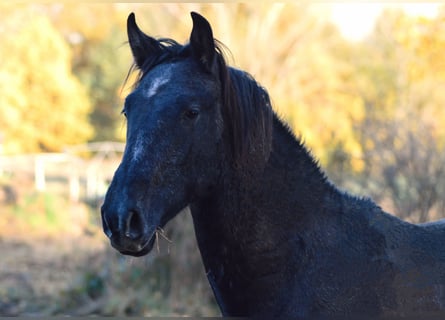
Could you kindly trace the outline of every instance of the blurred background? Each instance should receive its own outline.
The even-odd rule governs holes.
[[[216,37],[231,50],[230,64],[248,71],[269,91],[276,111],[306,143],[334,183],[358,195],[371,196],[383,209],[413,223],[441,219],[445,211],[445,10],[439,3],[325,3],[307,4],[245,3],[153,4],[85,3],[11,3],[0,3],[0,316],[17,315],[171,315],[213,316],[219,313],[206,280],[197,249],[189,213],[185,211],[167,226],[165,239],[160,238],[154,252],[143,258],[125,258],[111,249],[102,232],[99,210],[104,194],[122,155],[126,124],[120,113],[123,101],[131,86],[123,85],[132,61],[126,38],[126,18],[133,10],[141,28],[152,36],[169,37],[186,43],[191,29],[190,11],[198,11],[210,20]]]

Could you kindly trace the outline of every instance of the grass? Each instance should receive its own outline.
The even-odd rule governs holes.
[[[61,200],[52,195],[47,193],[34,193],[32,194],[26,195],[21,204],[18,204],[13,207],[13,213],[15,217],[24,221],[28,222],[31,228],[47,228],[52,229],[60,227],[63,223],[64,218],[56,214],[56,202]]]
[[[21,230],[33,233],[46,234],[52,234],[67,230],[71,223],[71,216],[63,208],[69,207],[69,204],[63,198],[49,193],[43,193],[34,192],[24,195],[23,199],[20,199],[17,204],[8,207],[4,215],[10,222]]]
[[[5,184],[14,190],[17,199],[12,203],[0,202],[1,213],[2,217],[0,221],[0,237],[6,237],[26,235],[33,236],[56,236],[62,234],[80,234],[86,230],[84,229],[99,228],[100,225],[96,216],[98,216],[98,209],[81,202],[71,202],[67,197],[62,194],[54,192],[39,192],[32,189],[29,185],[16,183],[14,185],[10,184]]]
[[[183,214],[177,217],[163,235],[159,237],[159,248],[145,258],[129,258],[123,256],[110,247],[101,230],[100,219],[97,208],[90,208],[84,203],[74,204],[59,194],[44,192],[27,191],[22,188],[17,203],[13,205],[2,205],[2,218],[0,222],[0,239],[11,251],[5,250],[7,261],[13,261],[7,265],[19,277],[23,277],[33,289],[26,292],[10,290],[19,288],[16,280],[10,285],[1,279],[6,279],[0,269],[0,287],[6,289],[0,292],[0,315],[7,315],[6,304],[13,306],[18,313],[13,315],[28,314],[46,316],[54,315],[97,316],[177,316],[181,315],[206,316],[219,314],[208,285],[196,245],[190,216]],[[65,288],[51,290],[51,295],[43,297],[33,274],[39,274],[39,278],[47,278],[44,282],[53,288]],[[91,252],[93,243],[99,242],[103,245]],[[70,270],[69,282],[65,277],[54,276],[68,273],[67,266]],[[15,258],[15,253],[19,252],[19,245],[25,251]],[[76,244],[62,246],[62,241]],[[65,283],[51,283],[56,278]],[[80,232],[74,233],[75,228]],[[26,244],[22,244],[22,237]]]

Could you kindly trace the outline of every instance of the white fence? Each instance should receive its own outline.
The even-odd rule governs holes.
[[[0,175],[9,175],[13,177],[19,175],[28,175],[33,177],[34,187],[37,191],[57,190],[58,192],[65,191],[68,195],[71,201],[77,202],[83,197],[87,199],[96,199],[104,195],[109,182],[121,159],[125,144],[116,142],[97,142],[83,145],[67,147],[64,153],[47,153],[7,156],[0,156]]]

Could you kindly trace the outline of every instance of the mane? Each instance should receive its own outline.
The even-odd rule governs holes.
[[[271,149],[272,139],[273,113],[269,96],[267,90],[260,85],[249,73],[234,68],[228,67],[228,76],[225,81],[227,87],[222,91],[225,93],[224,103],[225,119],[226,124],[229,128],[228,132],[232,135],[231,137],[232,152],[236,165],[242,167],[246,165],[251,166],[255,163],[262,165],[267,162]]]
[[[159,49],[160,55],[151,55],[145,60],[143,65],[139,67],[134,61],[128,72],[127,76],[125,80],[124,85],[127,83],[129,78],[132,73],[137,72],[137,76],[136,80],[133,84],[133,89],[137,87],[140,83],[146,74],[148,74],[152,69],[158,65],[168,62],[172,62],[176,60],[181,57],[186,57],[186,51],[189,51],[188,46],[184,46],[180,44],[174,40],[169,38],[161,38],[157,40],[157,45]]]
[[[224,44],[215,39],[216,60],[223,104],[222,115],[224,120],[228,144],[227,148],[236,167],[241,168],[255,164],[263,165],[267,162],[271,149],[273,118],[273,113],[269,96],[267,90],[260,85],[249,73],[229,66],[226,62],[225,51],[230,52]],[[134,71],[138,71],[137,79],[133,86],[134,88],[138,86],[146,74],[158,65],[172,62],[189,57],[191,53],[189,44],[182,45],[172,39],[162,38],[156,40],[160,54],[152,56],[145,61],[142,67],[138,67],[134,62],[129,71],[125,83]]]

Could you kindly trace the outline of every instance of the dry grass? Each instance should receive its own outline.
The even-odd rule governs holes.
[[[122,256],[111,248],[101,229],[99,213],[82,203],[73,204],[57,195],[22,191],[16,205],[1,206],[0,226],[0,316],[101,315],[124,316],[177,316],[181,315],[202,316],[210,316],[219,315],[206,279],[195,241],[191,220],[187,213],[181,214],[168,228],[156,230],[156,248],[150,255],[140,258],[131,258]]]

